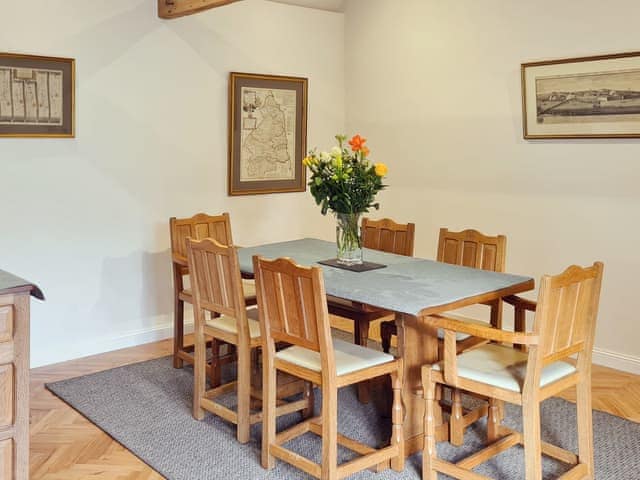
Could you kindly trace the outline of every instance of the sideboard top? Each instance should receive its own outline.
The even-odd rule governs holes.
[[[38,286],[24,279],[3,270],[0,270],[0,295],[5,294],[30,292],[31,295],[41,300],[45,298],[42,292]]]

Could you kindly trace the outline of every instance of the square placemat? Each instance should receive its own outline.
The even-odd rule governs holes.
[[[377,269],[386,268],[386,265],[373,262],[369,262],[365,261],[362,264],[346,265],[337,262],[337,258],[330,259],[319,261],[317,263],[333,267],[351,271],[356,272],[364,272]]]

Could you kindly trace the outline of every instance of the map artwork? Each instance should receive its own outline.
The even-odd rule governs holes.
[[[242,87],[241,91],[242,111],[241,149],[240,156],[240,181],[290,180],[295,178],[295,146],[296,124],[296,91],[270,88]]]
[[[63,71],[55,70],[24,68],[18,68],[0,65],[0,125],[63,125]]]

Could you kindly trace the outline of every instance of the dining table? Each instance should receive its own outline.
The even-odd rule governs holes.
[[[398,333],[398,354],[404,362],[402,397],[405,410],[404,430],[405,446],[404,451],[407,456],[423,448],[423,431],[424,401],[422,397],[421,366],[438,362],[438,346],[437,329],[429,320],[431,316],[464,307],[497,299],[534,289],[534,281],[532,277],[464,267],[426,259],[399,255],[363,248],[364,261],[384,264],[383,268],[359,272],[319,264],[318,262],[336,258],[336,243],[314,238],[304,238],[295,240],[272,243],[237,249],[242,275],[253,275],[253,256],[258,255],[267,258],[289,257],[301,265],[321,266],[327,295],[395,312],[395,317]],[[446,428],[441,428],[439,434],[440,439],[446,439],[447,433]]]

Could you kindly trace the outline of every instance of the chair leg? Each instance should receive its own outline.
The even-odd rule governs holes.
[[[464,419],[462,406],[461,391],[457,388],[452,388],[451,393],[451,413],[449,423],[449,440],[452,445],[459,446],[463,445],[464,429]]]
[[[322,384],[322,451],[321,480],[337,480],[337,398],[337,390],[334,385],[330,389],[328,384]]]
[[[432,372],[429,366],[422,367],[422,381],[423,385],[425,406],[424,427],[424,434],[422,476],[422,480],[437,480],[438,473],[432,468],[433,460],[437,458],[436,442],[435,437],[436,426],[435,421],[436,402],[435,395],[436,385],[432,379]]]
[[[193,401],[193,416],[198,420],[202,420],[205,413],[201,406],[201,400],[204,396],[205,392],[206,376],[206,340],[202,328],[203,319],[196,318],[196,326],[194,334],[194,366]],[[198,312],[196,317],[202,317],[202,313]]]
[[[487,439],[490,444],[498,440],[499,434],[499,428],[502,420],[501,415],[501,408],[500,401],[493,398],[489,398],[489,402],[487,422]]]
[[[251,350],[251,366],[252,378],[251,382],[252,386],[261,388],[262,384],[261,356],[261,348],[255,348]]]
[[[542,478],[541,449],[540,404],[536,399],[529,403],[525,403],[522,408],[523,416],[523,444],[525,455],[525,480],[539,480]]]
[[[237,346],[237,354],[238,358],[237,369],[237,437],[239,443],[247,443],[250,438],[250,401],[251,379],[251,350],[247,345]]]
[[[525,309],[521,308],[515,307],[514,314],[514,331],[519,332],[526,332],[526,313]],[[528,351],[526,345],[518,345],[516,348],[524,352]]]
[[[434,418],[437,426],[443,424],[442,407],[442,402],[444,391],[444,386],[440,384],[436,384],[435,389],[435,400],[437,407],[434,412]]]
[[[268,353],[263,351],[262,358],[263,378],[262,407],[263,411],[262,434],[261,459],[262,467],[266,469],[272,469],[274,466],[274,458],[270,453],[270,446],[275,443],[276,431],[276,371],[273,362],[273,358],[275,351],[273,345],[266,347],[273,350]]]
[[[369,320],[363,318],[359,318],[354,320],[354,343],[365,347],[368,345],[369,329]]]
[[[401,396],[403,380],[403,365],[400,359],[398,373],[391,373],[391,380],[393,392],[392,419],[392,430],[391,445],[398,445],[398,455],[391,459],[391,468],[399,472],[404,471],[404,462],[405,458],[404,449],[404,433],[403,420],[404,416]]]
[[[490,323],[493,327],[498,329],[502,329],[503,303],[501,299],[497,299],[491,304]]]
[[[579,463],[583,463],[587,466],[589,479],[595,478],[593,443],[592,403],[590,373],[585,375],[585,379],[579,383],[576,388],[577,394],[577,419]]]
[[[383,321],[380,326],[380,330],[382,349],[385,353],[389,353],[391,344],[391,338],[393,334],[394,327],[395,325],[388,321]]]
[[[303,396],[307,403],[307,407],[301,411],[303,419],[308,419],[313,417],[314,411],[315,396],[314,392],[313,383],[305,381],[304,383]]]
[[[366,347],[368,343],[369,331],[369,320],[364,318],[354,318],[354,343]],[[358,398],[361,403],[365,404],[369,402],[370,398],[369,392],[370,388],[370,381],[363,381],[358,384]]]
[[[214,337],[211,341],[211,353],[212,353],[210,369],[210,377],[209,379],[211,388],[218,387],[221,383],[220,349],[222,344],[222,342]]]
[[[184,350],[184,302],[178,298],[178,293],[177,290],[174,294],[174,335],[173,358],[173,368],[183,368],[183,360],[178,355],[179,352]]]

